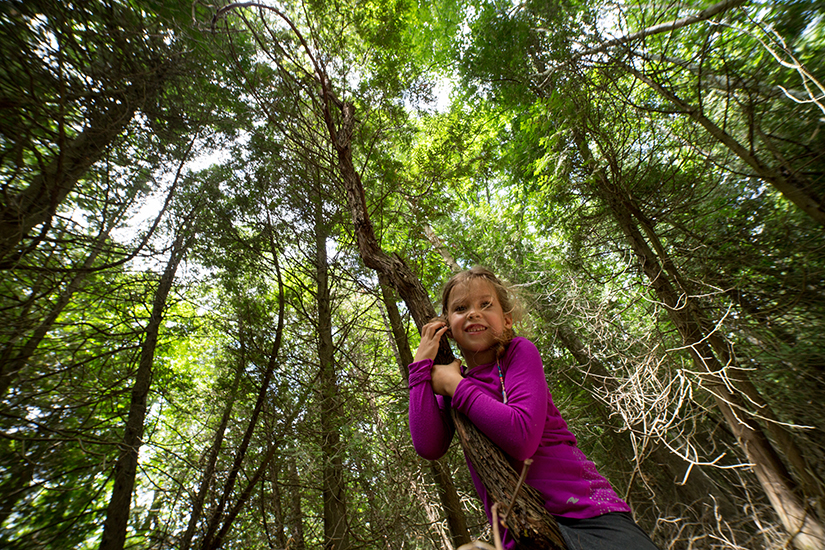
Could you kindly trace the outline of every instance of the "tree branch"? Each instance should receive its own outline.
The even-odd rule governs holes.
[[[544,79],[539,86],[544,87],[550,75],[584,57],[603,52],[611,48],[654,35],[677,30],[689,25],[707,20],[719,14],[744,4],[747,0],[724,0],[706,9],[692,15],[679,19],[649,27],[637,32],[610,40],[592,48],[571,56],[571,58],[563,63],[536,75],[536,78]]]

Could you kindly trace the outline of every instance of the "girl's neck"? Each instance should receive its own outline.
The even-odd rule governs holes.
[[[462,353],[468,370],[472,369],[479,366],[495,363],[496,359],[495,349],[493,348],[473,353],[465,353],[462,349]]]

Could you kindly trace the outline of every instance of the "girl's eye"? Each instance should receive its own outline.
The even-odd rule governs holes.
[[[481,304],[482,306],[482,308],[488,308],[492,306],[492,302],[488,301],[486,301]]]
[[[460,312],[465,310],[466,309],[465,306],[461,305],[457,306],[455,306],[454,309],[455,312]]]

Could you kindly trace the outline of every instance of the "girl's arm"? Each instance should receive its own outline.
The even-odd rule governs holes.
[[[519,339],[510,344],[507,354],[507,368],[505,374],[505,387],[508,400],[506,404],[484,392],[471,377],[464,378],[458,385],[452,399],[452,406],[464,414],[484,433],[505,452],[517,460],[523,461],[535,453],[541,441],[547,416],[548,390],[541,359],[537,349],[529,340]]]
[[[417,453],[425,459],[436,460],[446,453],[452,440],[454,428],[449,420],[449,405],[442,396],[436,396],[433,391],[430,372],[434,362],[430,358],[412,363],[409,367],[409,387],[410,391],[409,412],[409,425],[414,447]]]

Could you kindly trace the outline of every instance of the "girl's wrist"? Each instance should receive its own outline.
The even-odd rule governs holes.
[[[463,375],[462,377],[459,373],[456,377],[450,379],[446,385],[445,392],[449,397],[453,397],[458,386],[463,379]]]

